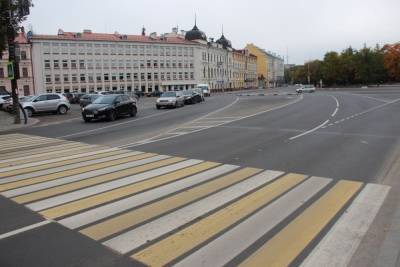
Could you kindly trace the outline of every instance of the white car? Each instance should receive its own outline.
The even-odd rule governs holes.
[[[197,87],[198,88],[202,90],[204,96],[210,96],[211,94],[209,87],[209,85],[207,84],[198,84]]]
[[[314,93],[316,89],[313,85],[307,85],[303,86],[297,89],[296,90],[297,93]]]
[[[184,95],[182,91],[170,91],[168,92],[164,92],[156,101],[156,108],[159,109],[162,107],[172,107],[176,108],[182,106],[184,106],[185,103],[184,102],[185,100]]]
[[[71,106],[69,102],[66,97],[61,94],[54,94],[48,93],[50,94],[43,94],[33,97],[26,101],[21,103],[24,109],[29,117],[36,113],[49,112],[55,112],[59,114],[66,114],[70,110]]]

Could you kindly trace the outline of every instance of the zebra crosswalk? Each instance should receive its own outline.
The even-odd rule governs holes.
[[[90,238],[111,249],[149,266],[175,265],[180,266],[286,266],[295,263],[305,266],[346,266],[381,207],[390,189],[388,186],[277,171],[143,152],[19,134],[0,136],[0,194],[50,220]]]

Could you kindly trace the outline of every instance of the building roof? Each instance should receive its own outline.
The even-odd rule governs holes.
[[[186,40],[178,36],[176,37],[155,36],[153,35],[148,36],[144,35],[128,35],[116,33],[112,34],[104,33],[94,33],[87,31],[82,32],[84,33],[70,32],[64,32],[60,31],[58,35],[33,35],[31,40],[43,40],[78,41],[100,41],[123,42],[130,42],[153,43],[160,43],[183,44],[197,44],[197,43]]]
[[[185,37],[185,39],[190,41],[197,40],[202,40],[207,41],[207,38],[204,32],[198,29],[197,24],[196,26],[196,22],[192,30],[186,32]]]
[[[216,43],[221,44],[225,49],[229,47],[230,48],[232,48],[232,45],[230,40],[226,39],[226,38],[223,33],[221,37],[220,38],[220,39],[217,40]]]
[[[28,42],[28,41],[24,32],[19,32],[15,39],[15,42],[19,44],[27,44]]]

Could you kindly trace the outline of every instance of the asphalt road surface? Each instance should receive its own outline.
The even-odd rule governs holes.
[[[23,129],[0,136],[0,209],[5,218],[0,224],[0,266],[127,266],[134,265],[223,266],[297,265],[310,266],[396,266],[400,247],[400,238],[396,230],[400,225],[399,197],[400,149],[400,87],[380,87],[380,88],[323,90],[312,94],[296,95],[293,88],[274,89],[263,95],[258,91],[218,94],[206,99],[203,103],[177,109],[157,110],[150,99],[142,103],[137,118],[122,118],[114,122],[85,123],[78,118],[63,123]]]

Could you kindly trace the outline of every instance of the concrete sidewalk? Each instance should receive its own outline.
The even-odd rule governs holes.
[[[28,118],[28,122],[27,124],[23,124],[23,116],[21,117],[22,123],[20,124],[14,124],[14,119],[13,115],[8,113],[4,111],[0,111],[0,133],[3,132],[18,129],[31,126],[39,122],[39,120],[37,119],[32,118]]]

